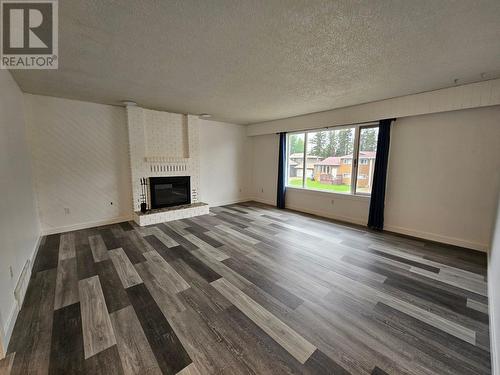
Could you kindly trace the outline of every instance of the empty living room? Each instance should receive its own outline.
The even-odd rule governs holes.
[[[135,375],[285,374],[333,375],[500,375],[500,0],[0,0],[0,375],[46,374]]]

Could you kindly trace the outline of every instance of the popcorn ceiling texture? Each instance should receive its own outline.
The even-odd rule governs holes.
[[[151,177],[184,176],[191,176],[192,202],[196,201],[199,189],[200,164],[199,155],[199,120],[197,116],[170,113],[145,109],[130,105],[127,109],[127,116],[133,202],[134,211],[140,211],[141,195],[140,179]]]
[[[145,107],[180,113],[211,113],[214,119],[240,124],[255,123],[453,86],[456,77],[460,84],[495,78],[500,75],[500,0],[437,0],[399,1],[377,0],[360,1],[344,0],[280,0],[136,1],[68,0],[59,2],[59,70],[18,70],[11,73],[25,92],[117,105],[123,99],[133,100]]]

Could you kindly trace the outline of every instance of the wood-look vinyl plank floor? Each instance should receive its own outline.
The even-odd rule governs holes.
[[[212,285],[242,312],[297,359],[303,365],[317,348],[309,342],[250,298],[234,286],[222,278],[213,282]]]
[[[98,275],[90,278],[79,281],[79,291],[81,302],[81,309],[83,338],[85,358],[86,359],[116,344],[116,341],[100,282]]]
[[[108,259],[108,255],[106,246],[103,239],[101,235],[94,235],[88,237],[88,241],[90,245],[93,257],[94,257],[95,262],[99,262]]]
[[[84,371],[84,354],[83,341],[82,318],[81,314],[80,303],[76,303],[62,308],[54,312],[50,362],[49,374],[80,373]]]
[[[58,309],[70,305],[79,301],[78,286],[77,260],[75,256],[71,258],[66,258],[59,261],[57,272],[56,287],[55,294],[54,309]]]
[[[162,374],[157,362],[134,310],[133,306],[129,306],[110,314],[110,316],[117,343],[117,347],[120,357],[123,369],[126,374]]]
[[[16,321],[9,346],[6,354],[15,353],[11,374],[40,374],[47,373],[49,367],[50,357],[50,347],[53,324],[54,302],[56,278],[56,268],[38,272],[31,280],[27,290],[24,303]]]
[[[176,293],[172,293],[171,282],[165,285],[162,281],[157,279],[151,271],[149,266],[145,263],[135,265],[136,269],[144,282],[144,284],[160,309],[164,315],[168,318],[172,317],[186,309],[182,301]]]
[[[61,235],[60,241],[59,254],[59,259],[60,261],[66,259],[74,258],[76,256],[75,239],[75,234],[70,232],[69,233],[65,233]]]
[[[0,361],[0,372],[7,374],[179,374],[183,375],[218,374],[443,374],[491,374],[485,253],[384,233],[372,232],[356,226],[251,202],[244,203],[212,208],[210,214],[147,227],[127,222],[48,236],[42,239],[22,309],[19,313],[5,359]]]
[[[122,248],[118,248],[109,251],[109,255],[113,264],[122,283],[125,289],[126,288],[142,283],[142,280]]]

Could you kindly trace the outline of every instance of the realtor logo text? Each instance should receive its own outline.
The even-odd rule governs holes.
[[[1,19],[2,23],[1,32],[1,52],[0,61],[2,69],[58,69],[58,5],[57,0],[43,0],[26,2],[9,0],[1,0]]]

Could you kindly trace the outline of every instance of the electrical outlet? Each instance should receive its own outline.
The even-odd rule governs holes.
[[[264,189],[262,187],[261,190],[262,194],[264,191]]]
[[[70,209],[66,207],[65,209],[64,207],[64,211],[65,215],[69,215],[70,213]]]
[[[10,277],[12,280],[14,276],[12,266],[9,266],[10,276]]]

